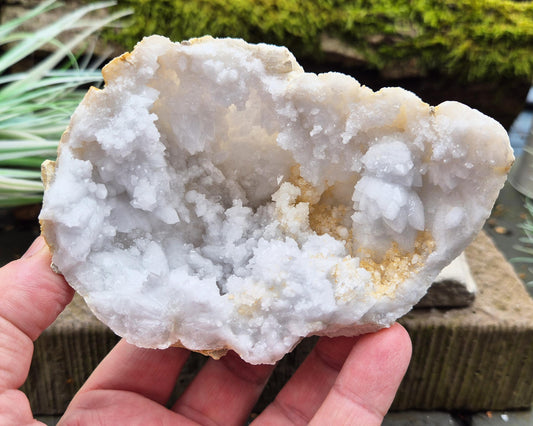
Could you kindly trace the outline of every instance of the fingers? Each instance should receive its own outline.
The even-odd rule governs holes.
[[[51,257],[48,249],[43,239],[38,237],[23,258],[12,262],[0,269],[0,347],[0,389],[17,389],[23,384],[28,373],[33,349],[33,342],[45,328],[49,326],[70,301],[73,295],[73,291],[61,276],[53,272],[50,267]]]
[[[100,425],[134,425],[185,426],[198,426],[198,424],[180,416],[157,403],[138,394],[125,391],[95,390],[85,394],[83,399],[78,401],[75,409],[68,409],[59,422],[57,426],[87,425],[91,426]]]
[[[0,393],[0,425],[28,425],[33,424],[33,415],[31,411],[30,404],[25,394],[19,390],[5,390]]]
[[[51,255],[42,237],[38,237],[24,256],[20,259],[9,263],[0,270],[0,293],[2,297],[0,301],[0,317],[9,322],[32,340],[36,339],[44,329],[48,327],[71,300],[74,292],[61,275],[55,273],[50,269]]]
[[[274,367],[270,365],[250,365],[245,362],[233,352],[229,353],[218,361],[209,360],[194,380],[174,406],[172,410],[201,424],[239,425],[244,424],[261,393]]]
[[[137,348],[122,340],[101,363],[73,399],[64,416],[65,421],[83,417],[86,413],[96,413],[107,418],[115,416],[120,408],[115,402],[119,401],[126,406],[131,406],[128,415],[147,404],[147,399],[159,404],[165,404],[169,398],[181,369],[190,351],[180,348],[171,348],[164,350],[154,350]],[[209,360],[173,408],[174,421],[183,423],[186,419],[203,424],[243,424],[260,394],[274,366],[255,366],[247,364],[234,354],[230,353],[220,361]],[[160,419],[169,417],[169,412],[161,410]]]
[[[272,424],[281,425],[288,424],[307,425],[326,397],[346,359],[360,337],[342,337],[332,338],[322,337],[313,350],[280,392],[272,404],[268,406],[254,424]]]
[[[0,424],[28,424],[32,418],[29,402],[23,393],[17,390],[24,383],[29,371],[33,349],[33,342],[45,328],[49,326],[70,301],[73,295],[73,291],[61,276],[53,272],[50,267],[51,257],[42,237],[38,237],[22,259],[12,262],[0,269]]]
[[[380,424],[392,401],[409,362],[411,351],[411,343],[406,331],[399,325],[375,333],[357,337],[321,338],[313,350],[276,398],[256,420],[255,424],[297,425],[318,424],[358,424],[365,425]]]
[[[408,334],[398,323],[389,329],[385,329],[373,334],[362,336],[351,352],[324,402],[313,418],[311,424],[346,424],[379,425],[390,406],[408,366],[411,354],[411,344]]]
[[[174,387],[180,372],[190,352],[182,348],[170,348],[163,350],[138,348],[128,343],[122,339],[95,370],[74,398],[69,406],[69,410],[76,409],[78,404],[86,405],[88,400],[95,396],[89,394],[93,391],[111,390],[132,392],[143,396],[151,400],[164,405],[168,400]]]

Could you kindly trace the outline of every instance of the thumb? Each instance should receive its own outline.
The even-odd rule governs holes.
[[[38,237],[23,257],[6,265],[0,271],[0,424],[27,424],[31,422],[32,416],[29,403],[25,395],[17,390],[24,382],[29,372],[33,349],[33,342],[45,328],[49,326],[72,298],[73,291],[61,276],[53,272],[50,267],[51,255],[42,237]]]
[[[20,259],[12,262],[0,269],[0,293],[2,297],[0,301],[0,317],[13,325],[32,340],[36,339],[44,329],[48,327],[71,300],[74,292],[62,276],[52,271],[51,266],[51,255],[43,237],[39,236]]]

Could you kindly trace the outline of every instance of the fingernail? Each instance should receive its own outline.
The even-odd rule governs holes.
[[[41,250],[46,244],[43,237],[39,236],[34,241],[22,257],[22,259],[31,257],[32,256]]]

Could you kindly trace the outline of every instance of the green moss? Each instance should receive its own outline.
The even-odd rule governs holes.
[[[275,0],[195,0],[191,1],[183,0],[120,0],[118,6],[131,7],[135,11],[129,26],[109,36],[129,49],[144,36],[156,33],[164,35],[174,40],[182,40],[207,34],[217,37],[241,37],[250,42],[266,42],[286,45],[302,54],[310,54],[318,49],[320,32],[329,25],[325,20],[329,15],[323,13],[325,2],[313,2],[302,0],[291,1]]]
[[[131,7],[134,11],[130,25],[119,32],[109,33],[109,37],[115,39],[129,49],[144,36],[156,33],[165,35],[174,40],[182,40],[207,34],[219,37],[240,37],[252,42],[265,42],[287,46],[298,56],[320,58],[320,36],[326,34],[336,36],[353,46],[365,59],[369,66],[378,69],[394,67],[401,63],[416,62],[421,72],[438,69],[448,74],[461,76],[468,79],[490,79],[504,77],[532,78],[533,74],[533,1],[487,0],[440,1],[434,0],[324,0],[316,2],[298,0],[119,0],[119,7]]]

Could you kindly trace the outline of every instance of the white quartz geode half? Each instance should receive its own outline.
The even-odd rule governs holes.
[[[57,162],[43,166],[46,189],[41,217],[44,235],[53,252],[53,265],[84,298],[99,319],[137,346],[159,348],[178,345],[218,357],[230,348],[250,363],[274,363],[307,335],[354,335],[389,326],[421,298],[439,271],[464,249],[480,229],[495,200],[513,160],[507,134],[497,121],[454,101],[431,108],[412,93],[396,87],[373,92],[350,77],[338,73],[306,74],[286,48],[267,45],[250,45],[241,40],[205,37],[178,44],[157,35],[141,41],[132,53],[117,58],[104,68],[105,89],[91,89],[75,112],[61,142]]]

